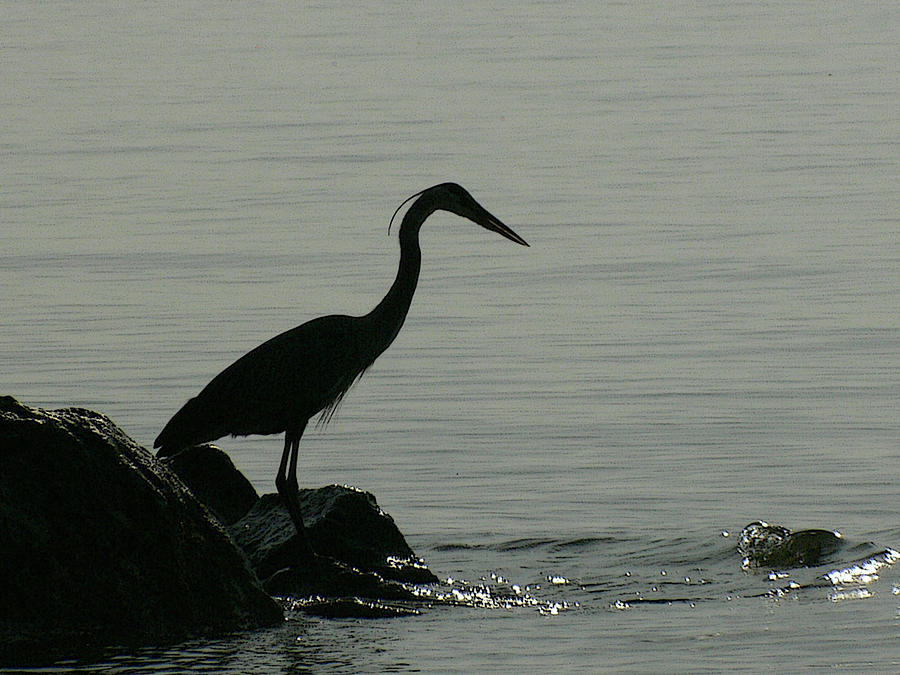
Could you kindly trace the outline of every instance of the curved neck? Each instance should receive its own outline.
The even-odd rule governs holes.
[[[419,230],[423,222],[435,210],[422,204],[420,199],[412,205],[404,217],[399,230],[399,237],[401,253],[397,275],[387,294],[382,300],[365,318],[376,324],[376,329],[371,333],[377,341],[375,348],[379,354],[391,344],[401,329],[411,304],[417,283],[421,265],[421,254],[418,238]]]

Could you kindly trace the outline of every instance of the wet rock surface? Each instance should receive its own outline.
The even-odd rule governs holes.
[[[259,497],[249,480],[237,470],[229,456],[216,446],[204,444],[185,451],[163,461],[170,469],[176,473],[199,501],[207,506],[223,525],[230,525],[242,518],[253,506]]]
[[[302,490],[300,496],[313,556],[297,537],[294,527],[277,494],[259,496],[223,451],[213,446],[198,446],[162,462],[129,437],[104,415],[85,409],[40,410],[23,405],[11,397],[0,398],[0,663],[34,663],[80,655],[112,645],[141,646],[276,624],[284,619],[283,607],[322,616],[384,617],[416,615],[424,602],[436,601],[419,590],[438,580],[414,554],[390,516],[381,510],[372,494],[344,485]]]
[[[271,595],[293,598],[359,598],[369,600],[413,600],[417,597],[401,584],[426,584],[436,582],[436,578],[415,555],[391,517],[381,510],[372,494],[349,486],[332,485],[314,489],[301,489],[299,497],[309,542],[316,555],[310,558],[279,495],[268,494],[255,498],[240,520],[229,523],[227,528],[236,543],[246,555],[251,567]],[[244,479],[221,450],[213,446],[200,446],[186,450],[169,460],[195,494],[209,500],[211,510],[218,510],[215,504],[231,503],[230,491]],[[222,470],[214,481],[200,471],[188,473],[180,471],[179,466],[202,466],[205,461]]]
[[[282,608],[264,590],[225,531],[173,473],[102,414],[77,408],[48,411],[26,407],[9,396],[0,399],[0,662],[55,658],[110,644],[140,645],[170,642],[189,637],[275,624],[283,620]]]
[[[379,508],[373,495],[352,487],[333,485],[315,489],[300,490],[300,501],[309,541],[317,556],[315,565],[331,560],[364,573],[372,573],[387,581],[417,583],[429,583],[437,580],[431,572],[420,563],[391,518]],[[276,574],[280,574],[277,588],[268,589],[279,596],[308,594],[335,595],[334,588],[329,592],[319,592],[302,583],[304,589],[294,593],[286,584],[285,568],[294,568],[298,579],[306,576],[304,570],[309,564],[288,513],[277,493],[262,496],[250,511],[229,529],[235,541],[244,551],[260,579],[270,587]]]

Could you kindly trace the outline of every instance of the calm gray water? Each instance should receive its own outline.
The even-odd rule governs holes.
[[[328,429],[309,432],[301,445],[302,484],[348,483],[372,491],[439,576],[495,589],[518,583],[536,604],[513,609],[436,608],[414,618],[377,621],[326,620],[294,615],[280,629],[59,666],[103,673],[219,672],[545,672],[896,671],[900,666],[900,572],[892,565],[832,582],[823,575],[900,545],[897,497],[900,426],[900,64],[896,44],[900,17],[893,2],[751,3],[391,3],[378,8],[352,3],[1,3],[0,280],[0,389],[33,406],[87,406],[105,413],[146,446],[173,412],[225,365],[266,338],[322,313],[364,313],[384,295],[396,270],[398,242],[386,232],[391,211],[409,194],[446,179],[458,181],[532,244],[527,250],[450,215],[435,215],[422,230],[423,272],[410,315],[397,341],[350,394]],[[742,571],[734,541],[743,525],[760,518],[789,526],[839,529],[849,544],[826,566],[779,575]],[[220,442],[259,489],[270,492],[282,441],[274,436]]]

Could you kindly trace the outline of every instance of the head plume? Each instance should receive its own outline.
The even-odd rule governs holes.
[[[420,196],[430,188],[427,188],[412,195],[403,201],[397,208],[391,218],[389,222],[388,233],[390,235],[391,226],[400,210],[409,202],[414,199]]]

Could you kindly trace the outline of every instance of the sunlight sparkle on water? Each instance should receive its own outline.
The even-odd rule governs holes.
[[[415,587],[411,589],[416,595],[424,600],[430,600],[440,604],[448,604],[487,609],[511,609],[519,607],[528,607],[535,608],[543,615],[557,615],[560,611],[574,607],[579,607],[578,603],[571,604],[564,600],[549,600],[539,598],[532,594],[531,590],[540,590],[540,585],[522,587],[518,584],[512,584],[499,574],[492,573],[489,580],[483,576],[480,583],[471,585],[468,581],[448,578],[444,585]],[[550,576],[551,583],[562,585],[569,583],[567,579]]]
[[[838,602],[846,600],[866,599],[874,597],[874,595],[868,588],[858,588],[847,591],[837,591],[830,596],[830,600],[833,602]]]
[[[900,552],[893,549],[887,549],[883,554],[873,557],[849,567],[831,571],[824,576],[834,585],[868,584],[878,580],[879,576],[877,572],[883,567],[892,565],[900,559]]]

